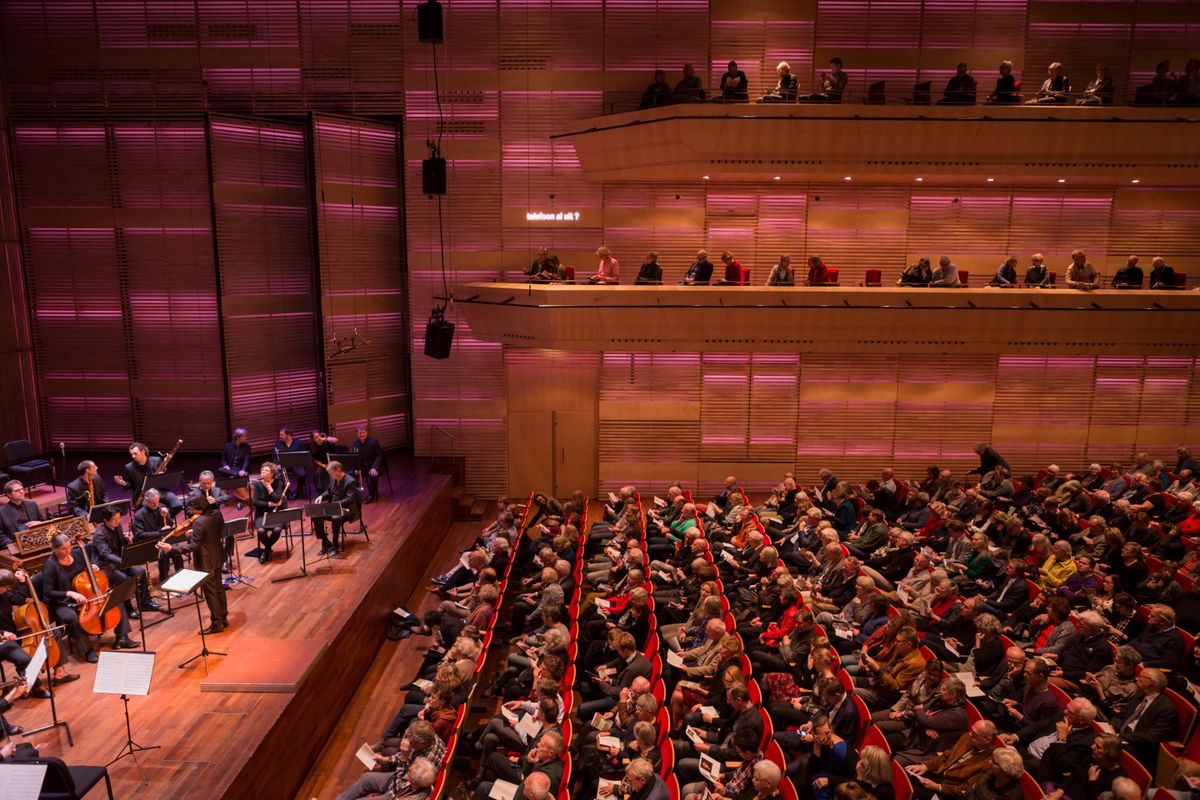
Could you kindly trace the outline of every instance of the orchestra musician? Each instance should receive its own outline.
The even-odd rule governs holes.
[[[19,676],[24,677],[32,658],[18,640],[19,633],[12,612],[21,606],[29,599],[25,583],[27,576],[23,570],[12,571],[7,569],[0,569],[0,661],[6,661],[13,664]],[[53,677],[56,684],[77,680],[80,675],[67,671],[64,660],[53,672]],[[48,698],[49,694],[40,680],[35,685],[30,695],[37,698]],[[19,731],[8,725],[10,735],[16,735]]]
[[[159,491],[155,489],[148,489],[144,496],[143,504],[133,515],[132,527],[135,540],[139,540],[161,536],[165,529],[174,528],[174,517],[162,503]],[[158,566],[159,584],[165,582],[170,574],[170,568],[173,563],[176,571],[184,569],[183,555],[179,552],[160,552],[158,558]]]
[[[271,560],[272,548],[278,541],[282,532],[282,526],[263,527],[266,514],[286,508],[288,502],[284,496],[283,481],[278,480],[279,469],[274,463],[264,462],[260,470],[261,479],[252,483],[253,524],[256,531],[260,550],[259,559],[260,563],[265,564]]]
[[[146,445],[140,442],[133,442],[128,449],[132,460],[124,465],[124,473],[114,477],[115,482],[120,486],[130,489],[135,499],[143,491],[148,477],[154,474],[163,461],[160,456],[151,456]],[[160,492],[160,499],[174,517],[183,510],[183,502],[172,492]]]
[[[292,452],[307,452],[308,448],[305,443],[295,437],[289,427],[282,427],[279,431],[279,437],[274,446],[276,461],[278,465],[280,454]],[[299,495],[303,494],[307,476],[305,467],[296,467],[289,472],[290,478],[289,499],[293,500]]]
[[[6,547],[14,543],[17,531],[25,530],[29,523],[41,522],[45,518],[35,501],[26,499],[26,489],[20,481],[13,479],[4,484],[4,493],[7,498],[7,503],[0,507],[0,546]]]
[[[218,472],[227,477],[248,477],[250,465],[251,449],[248,443],[248,433],[246,429],[239,427],[234,431],[232,440],[224,445]],[[248,490],[241,486],[234,493],[237,500],[237,507],[240,511],[243,503],[248,501],[250,497]]]
[[[224,521],[218,505],[212,503],[202,494],[189,499],[188,506],[189,513],[198,515],[189,532],[188,541],[172,544],[160,541],[157,546],[162,552],[194,552],[198,568],[209,573],[201,585],[210,616],[210,625],[204,632],[208,634],[222,633],[228,626],[226,590],[221,580],[220,566],[225,552],[222,542],[224,529]]]
[[[86,460],[79,463],[77,468],[78,478],[70,482],[66,488],[66,503],[69,513],[82,517],[88,517],[92,508],[107,502],[106,487],[105,483],[98,473],[98,469],[94,461]]]
[[[122,512],[118,509],[105,509],[101,525],[94,533],[92,544],[95,555],[94,562],[108,574],[110,586],[116,586],[134,576],[137,580],[137,586],[139,605],[142,610],[160,612],[164,610],[151,598],[149,580],[144,566],[136,565],[123,570],[121,566],[124,548],[135,541],[135,535],[132,530],[126,532],[122,525]],[[126,615],[131,619],[138,619],[140,612],[135,609],[131,600],[127,600],[125,605]],[[153,536],[157,538],[158,534],[154,532]]]
[[[96,663],[99,655],[93,650],[87,634],[81,629],[77,610],[78,605],[87,602],[87,598],[74,590],[72,582],[76,576],[82,574],[86,568],[83,557],[78,547],[73,545],[72,537],[59,533],[51,539],[52,551],[42,569],[42,592],[53,620],[63,624],[77,654],[85,657],[89,663]],[[115,636],[114,647],[118,649],[134,649],[140,644],[129,637],[131,627],[123,606],[119,609],[120,618],[114,632]],[[93,564],[93,569],[99,571],[99,566]]]
[[[386,457],[385,452],[376,437],[370,436],[367,425],[360,425],[357,430],[356,438],[352,445],[352,451],[360,455],[360,470],[359,475],[361,484],[365,485],[367,492],[363,502],[368,503],[374,502],[378,495],[378,488],[379,472],[383,468]]]
[[[197,497],[206,498],[208,503],[216,508],[231,501],[231,497],[215,485],[215,476],[212,471],[206,470],[199,474],[198,483],[191,486],[187,498],[189,502]],[[225,544],[226,561],[233,556],[234,540],[231,536]],[[221,566],[222,572],[229,572],[227,563]]]
[[[3,714],[11,709],[13,701],[26,694],[26,686],[25,682],[20,682],[7,693],[0,701],[0,727],[4,732],[6,737],[17,736],[25,731],[22,727],[8,723]],[[0,762],[19,761],[38,757],[38,745],[25,742],[17,743],[11,741],[0,748]]]
[[[327,468],[334,446],[339,443],[337,438],[319,431],[313,431],[307,447],[314,462],[313,486],[317,493],[323,493],[328,489],[330,478]]]
[[[328,489],[317,499],[321,502],[337,503],[344,509],[340,515],[329,519],[317,518],[312,519],[315,532],[322,544],[320,555],[329,555],[334,558],[338,553],[337,546],[344,524],[360,520],[362,500],[357,482],[346,473],[341,463],[337,461],[329,461],[327,467],[328,473],[331,483]],[[332,543],[326,532],[326,522],[332,523]]]

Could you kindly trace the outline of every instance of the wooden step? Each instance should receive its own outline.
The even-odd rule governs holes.
[[[476,512],[474,506],[476,505],[477,499],[475,495],[465,492],[460,488],[456,488],[454,495],[453,518],[456,521],[480,521],[483,517],[481,512]]]

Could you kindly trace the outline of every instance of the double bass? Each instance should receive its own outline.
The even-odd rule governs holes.
[[[13,609],[12,616],[22,648],[28,654],[32,656],[41,642],[45,640],[47,655],[47,664],[54,670],[62,664],[62,657],[57,638],[50,632],[57,627],[50,625],[50,619],[46,606],[39,599],[30,575],[26,572],[25,583],[29,599],[21,605]],[[21,563],[17,561],[17,568],[22,569]]]
[[[85,571],[75,576],[72,583],[73,590],[87,598],[77,609],[81,629],[89,634],[100,635],[116,628],[121,619],[121,611],[117,607],[105,613],[101,613],[110,593],[110,589],[107,575],[101,571],[94,570],[87,552],[87,548],[81,536],[76,539],[85,565]]]

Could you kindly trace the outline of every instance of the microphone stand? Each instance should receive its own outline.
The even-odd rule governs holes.
[[[65,442],[59,442],[62,465],[62,474],[64,482],[66,482],[67,472],[67,463],[65,446]]]

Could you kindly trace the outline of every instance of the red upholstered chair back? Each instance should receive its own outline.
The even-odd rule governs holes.
[[[960,283],[964,286],[967,286],[969,282],[969,270],[959,269],[957,270]]]
[[[575,281],[575,270],[574,266],[569,266],[569,265],[565,267],[566,279],[569,281]]]
[[[838,283],[839,270],[836,268],[827,268],[826,273],[826,285],[837,285]]]
[[[1055,285],[1056,283],[1057,274],[1056,271],[1049,271],[1049,281],[1051,285]]]
[[[895,800],[911,800],[913,793],[913,789],[911,781],[908,774],[898,762],[892,759],[891,764],[893,780],[893,788]]]
[[[865,286],[881,286],[882,272],[880,269],[866,269]]]
[[[1024,800],[1039,800],[1039,798],[1043,798],[1045,794],[1042,788],[1031,774],[1026,771],[1021,774],[1020,783]]]
[[[1187,277],[1187,273],[1177,272],[1175,274],[1176,284],[1176,288],[1184,288],[1186,285]]]
[[[751,268],[743,266],[741,268],[741,285],[746,286],[750,285],[751,273]]]

